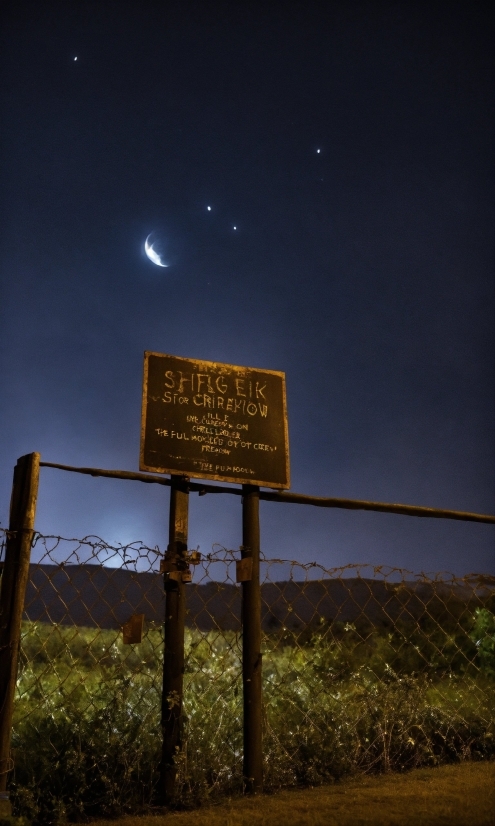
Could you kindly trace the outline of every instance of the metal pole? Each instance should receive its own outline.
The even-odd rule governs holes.
[[[259,502],[259,487],[250,485],[243,485],[243,544],[241,555],[243,559],[251,558],[251,580],[242,582],[242,626],[243,640],[242,657],[243,679],[243,701],[244,719],[243,723],[244,743],[244,764],[243,769],[245,789],[247,793],[262,792],[263,782],[262,755],[262,698],[261,623],[260,555]]]
[[[19,656],[21,625],[26,589],[29,573],[31,546],[34,528],[39,477],[40,453],[31,453],[19,458],[14,473],[10,511],[9,530],[7,537],[6,556],[1,580],[0,599],[0,792],[5,793],[7,786],[7,777],[13,766],[10,756],[10,750],[13,710]],[[9,814],[10,806],[3,796],[1,815]]]
[[[188,569],[186,558],[188,527],[188,507],[189,497],[186,477],[172,476],[171,481],[169,535],[169,543],[162,568],[164,572],[165,604],[163,684],[161,721],[163,738],[161,776],[161,798],[164,805],[174,799],[176,788],[177,761],[182,745],[183,708],[184,638],[186,603],[186,591],[183,578]]]

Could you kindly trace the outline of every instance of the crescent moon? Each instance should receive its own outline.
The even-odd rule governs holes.
[[[153,244],[149,244],[148,241],[152,233],[146,238],[144,247],[147,256],[152,262],[158,266],[163,267],[168,267],[169,265],[163,262],[160,256],[157,252],[153,247]]]

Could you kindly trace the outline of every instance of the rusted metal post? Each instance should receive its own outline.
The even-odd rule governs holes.
[[[243,543],[241,554],[243,559],[251,558],[251,579],[242,582],[242,631],[243,705],[244,761],[243,768],[245,791],[249,793],[261,792],[263,785],[262,752],[262,684],[261,621],[260,558],[259,502],[259,487],[250,485],[243,485],[243,497],[242,501],[243,515]]]
[[[186,604],[186,592],[184,581],[188,568],[186,559],[188,528],[188,478],[173,475],[171,481],[169,535],[169,544],[162,567],[164,574],[165,603],[163,681],[161,723],[163,739],[161,773],[161,801],[165,804],[173,800],[176,789],[177,761],[182,745],[183,711],[184,639]]]
[[[1,581],[0,596],[0,790],[3,800],[0,815],[7,814],[8,803],[5,799],[8,774],[13,767],[10,757],[10,748],[14,699],[17,676],[20,643],[21,623],[29,571],[31,548],[35,518],[39,478],[40,455],[36,452],[20,457],[14,470],[14,474],[10,510],[10,516],[5,559]]]

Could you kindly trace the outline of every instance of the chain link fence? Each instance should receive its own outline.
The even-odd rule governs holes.
[[[336,569],[284,560],[262,559],[263,744],[265,788],[329,782],[352,772],[381,772],[469,759],[489,759],[495,757],[495,577],[418,574],[392,568],[351,565]],[[11,792],[17,812],[41,823],[153,810],[160,762],[164,599],[163,576],[159,571],[162,552],[140,544],[112,547],[94,536],[74,541],[35,534],[25,604],[12,745],[14,768]],[[193,580],[187,587],[183,749],[178,757],[177,799],[184,805],[242,790],[242,736],[241,595],[235,565],[240,553],[217,547],[194,567]]]

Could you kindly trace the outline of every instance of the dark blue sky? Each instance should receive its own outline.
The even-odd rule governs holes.
[[[2,166],[0,519],[7,525],[12,468],[19,455],[36,449],[49,462],[138,470],[143,350],[286,371],[293,490],[304,493],[392,501],[482,512],[494,512],[493,343],[493,11],[487,2],[325,2],[319,3],[73,2],[9,2],[2,4]],[[320,561],[329,566],[357,562],[398,565],[415,570],[495,571],[493,526],[262,503],[262,547],[268,555]],[[41,532],[77,536],[94,533],[113,541],[166,545],[168,492],[163,488],[79,476],[43,469],[37,526]],[[207,553],[214,541],[233,548],[241,544],[239,497],[191,497],[191,543]],[[157,268],[142,254],[146,234],[161,226],[175,264],[167,269]]]

